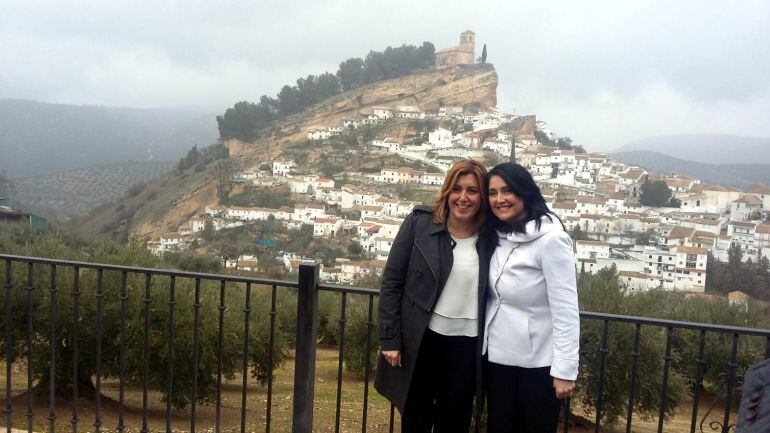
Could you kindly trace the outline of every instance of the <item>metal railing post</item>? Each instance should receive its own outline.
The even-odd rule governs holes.
[[[292,433],[312,433],[316,347],[318,324],[318,295],[317,286],[319,278],[319,267],[314,261],[304,261],[299,267],[296,344]]]

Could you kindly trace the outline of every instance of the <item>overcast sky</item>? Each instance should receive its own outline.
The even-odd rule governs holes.
[[[194,106],[218,112],[240,100],[256,101],[261,94],[274,95],[283,84],[292,83],[299,76],[336,70],[340,61],[403,43],[433,42],[437,49],[458,44],[459,33],[469,28],[476,33],[478,54],[486,42],[489,60],[499,73],[498,107],[548,121],[556,134],[569,136],[589,150],[608,150],[632,140],[653,135],[689,133],[722,133],[770,137],[770,0],[711,1],[501,1],[285,1],[220,2],[208,1],[3,1],[0,13],[0,98],[19,98],[50,102],[140,107]]]

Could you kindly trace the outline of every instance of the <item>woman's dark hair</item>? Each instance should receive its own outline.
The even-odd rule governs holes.
[[[504,232],[526,233],[526,224],[534,219],[537,230],[541,228],[541,217],[545,215],[552,221],[554,217],[561,223],[560,219],[549,209],[538,186],[527,169],[518,164],[508,162],[499,164],[489,171],[485,179],[485,192],[488,196],[489,188],[489,181],[493,175],[501,177],[511,192],[521,199],[524,205],[525,218],[511,223],[502,221],[495,216],[490,209],[488,217],[489,227]]]

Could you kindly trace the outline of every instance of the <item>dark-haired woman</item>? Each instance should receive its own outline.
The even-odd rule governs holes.
[[[379,327],[381,350],[376,372],[375,387],[400,410],[402,432],[448,432],[467,433],[470,425],[474,395],[480,395],[480,332],[483,326],[484,306],[481,297],[487,284],[490,243],[480,236],[485,224],[487,208],[483,186],[486,173],[484,166],[474,160],[461,160],[448,171],[433,208],[417,207],[404,221],[395,239],[383,273],[379,304]]]
[[[574,389],[578,369],[579,325],[575,264],[571,240],[558,217],[549,210],[539,189],[529,172],[519,164],[503,163],[492,169],[487,176],[486,188],[491,212],[489,226],[497,235],[497,245],[490,262],[483,350],[485,358],[489,432],[555,433],[557,429],[561,399],[570,396]]]

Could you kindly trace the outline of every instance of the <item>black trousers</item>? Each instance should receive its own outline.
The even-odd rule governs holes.
[[[469,433],[475,389],[476,337],[452,336],[445,336],[427,329],[421,344],[407,398],[401,420],[403,433]]]
[[[553,379],[550,375],[550,367],[536,368],[526,368],[502,365],[490,362],[485,360],[484,364],[487,393],[488,417],[488,433],[556,433],[562,401],[556,397],[553,385]]]

